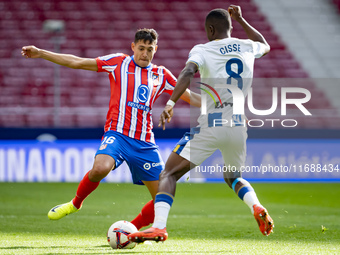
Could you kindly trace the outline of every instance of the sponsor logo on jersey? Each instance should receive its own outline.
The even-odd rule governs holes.
[[[137,93],[137,97],[139,101],[139,102],[144,103],[148,101],[149,94],[149,90],[148,86],[144,85],[140,85],[142,86],[139,86]]]
[[[233,107],[233,103],[225,102],[223,102],[222,106],[218,101],[215,105],[215,109],[218,109],[223,108],[228,106]]]
[[[149,112],[150,111],[150,107],[148,107],[148,106],[137,103],[130,101],[127,103],[128,106],[139,109],[145,111]]]

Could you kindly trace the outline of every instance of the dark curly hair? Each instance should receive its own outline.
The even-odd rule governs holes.
[[[157,30],[144,28],[142,29],[137,30],[136,35],[135,33],[135,38],[134,42],[137,43],[138,41],[149,42],[151,44],[155,42],[157,44],[158,37],[158,33],[155,31]]]

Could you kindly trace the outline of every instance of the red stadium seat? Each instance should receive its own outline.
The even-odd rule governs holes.
[[[22,127],[26,125],[26,121],[25,120],[26,116],[23,114],[12,114],[4,115],[0,114],[0,126],[3,127]]]
[[[59,126],[62,127],[72,127],[76,125],[76,121],[74,115],[72,114],[66,114],[68,115],[64,114],[60,114],[59,117]]]
[[[36,113],[38,114],[31,114],[27,115],[26,119],[26,123],[28,127],[48,127],[53,126],[53,116],[46,114]]]
[[[76,126],[81,127],[91,127],[95,126],[100,127],[104,125],[105,123],[105,117],[100,116],[96,115],[80,114],[75,116],[76,122]]]

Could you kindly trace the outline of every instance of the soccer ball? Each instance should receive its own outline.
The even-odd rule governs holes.
[[[114,249],[131,249],[135,247],[137,243],[129,241],[127,236],[130,234],[138,231],[136,227],[131,223],[127,221],[122,220],[116,222],[111,225],[107,233],[107,239],[110,246]]]

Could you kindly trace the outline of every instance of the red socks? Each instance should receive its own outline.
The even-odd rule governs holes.
[[[83,178],[79,184],[78,187],[75,198],[72,201],[74,206],[78,209],[80,208],[85,198],[95,190],[98,186],[100,182],[91,182],[88,177],[89,171]],[[155,201],[151,200],[149,202],[145,204],[138,216],[133,220],[130,222],[135,225],[138,230],[154,222],[154,202]]]
[[[91,182],[88,177],[89,172],[88,171],[79,184],[78,187],[75,198],[72,201],[74,206],[78,209],[80,208],[85,198],[97,188],[100,182]]]
[[[155,201],[151,200],[149,202],[145,204],[141,211],[141,212],[136,218],[131,221],[131,223],[135,225],[138,230],[142,228],[143,227],[147,226],[152,223],[153,223],[154,219],[154,202]]]

